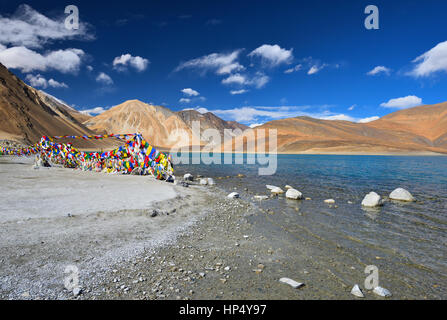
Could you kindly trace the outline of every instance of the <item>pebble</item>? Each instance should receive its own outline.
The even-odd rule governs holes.
[[[228,198],[233,198],[231,199],[238,198],[239,198],[239,193],[235,192],[230,193],[227,197]]]
[[[263,195],[256,195],[255,194],[254,199],[262,201],[260,200],[266,200],[270,197]]]
[[[330,204],[334,204],[335,202],[335,200],[333,199],[328,199],[324,200],[324,203]]]
[[[284,277],[278,280],[282,283],[283,283],[287,284],[291,286],[296,289],[297,288],[299,288],[305,285],[302,283],[296,282],[296,281],[289,278]]]
[[[359,284],[355,284],[351,291],[351,294],[355,296],[360,298],[364,298],[364,295],[362,291],[358,285]]]
[[[379,287],[374,288],[373,292],[378,295],[384,297],[390,297],[392,294],[386,289],[382,287],[378,286]]]
[[[74,291],[72,291],[74,296],[79,296],[82,292],[82,288],[78,287],[77,287],[72,290]]]

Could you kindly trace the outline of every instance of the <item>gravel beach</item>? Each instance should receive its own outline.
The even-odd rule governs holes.
[[[229,199],[226,192],[216,186],[201,186],[197,180],[187,187],[154,180],[148,177],[107,175],[59,168],[33,170],[29,159],[2,158],[0,168],[2,210],[0,216],[1,231],[0,236],[0,299],[274,299],[358,299],[349,293],[356,282],[363,288],[365,264],[344,251],[343,247],[308,234],[301,229],[298,237],[283,224],[275,224],[277,212],[258,208],[255,201],[247,201],[253,196],[240,191],[241,199]],[[430,294],[406,284],[409,280],[396,275],[380,283],[393,292],[391,299],[431,298]],[[64,286],[66,266],[75,266],[78,270],[80,291],[75,294]],[[296,289],[279,281],[285,276],[305,285]],[[364,289],[366,299],[384,299]],[[35,198],[35,206],[27,197]],[[57,200],[60,195],[64,201]]]

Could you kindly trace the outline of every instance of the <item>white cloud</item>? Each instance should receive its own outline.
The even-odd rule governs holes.
[[[222,80],[222,83],[228,85],[246,85],[253,86],[259,89],[263,87],[268,83],[270,79],[268,76],[261,72],[257,72],[253,77],[249,78],[247,77],[249,76],[238,74],[240,73],[233,74]]]
[[[231,90],[230,93],[232,95],[236,95],[243,94],[249,91],[245,89],[240,89],[242,90]]]
[[[102,107],[95,107],[95,108],[83,110],[79,111],[82,113],[90,115],[97,115],[102,113],[108,110]]]
[[[356,122],[355,118],[352,117],[344,114],[336,114],[334,115],[321,117],[321,119],[326,120],[337,120]]]
[[[390,108],[403,109],[417,106],[422,104],[422,99],[418,97],[413,95],[409,95],[409,96],[392,99],[391,99],[387,102],[382,103],[381,106],[383,107]]]
[[[211,71],[217,74],[221,75],[225,74],[229,74],[235,71],[246,69],[236,61],[239,57],[241,50],[236,50],[232,52],[227,54],[218,53],[214,53],[194,59],[185,62],[180,64],[174,71],[179,71],[185,69],[194,69],[199,70],[203,72]]]
[[[184,88],[186,89],[182,89],[181,92],[188,96],[198,96],[199,94],[199,92],[195,90],[194,90],[191,88]]]
[[[105,73],[103,72],[100,72],[96,78],[96,81],[103,84],[108,85],[112,85],[113,83],[113,81],[111,77]]]
[[[295,72],[296,72],[302,69],[302,65],[300,64],[296,65],[295,67],[291,68],[288,69],[284,71],[285,74],[289,74]]]
[[[85,68],[87,68],[87,70],[91,72],[92,70],[93,72],[93,67],[89,65]]]
[[[247,84],[247,81],[246,77],[238,73],[234,74],[233,74],[226,78],[222,80],[222,83],[225,84],[237,84],[242,85]]]
[[[139,56],[133,56],[130,54],[124,54],[119,57],[115,57],[113,61],[113,65],[116,70],[121,71],[127,70],[127,67],[130,66],[132,67],[139,72],[141,72],[147,69],[149,63],[150,63],[148,59],[143,58]]]
[[[249,127],[253,129],[253,128],[258,127],[263,125],[263,123],[252,123],[254,124],[250,124]]]
[[[64,21],[66,16],[62,14],[58,19],[51,19],[38,12],[28,5],[23,4],[18,7],[15,13],[10,16],[6,16],[0,15],[0,43],[4,45],[19,46],[24,46],[30,48],[42,48],[46,43],[58,40],[70,40],[74,39],[85,40],[93,40],[94,36],[89,31],[89,26],[81,20],[79,26],[79,30],[70,30],[65,27]]]
[[[62,82],[59,82],[53,79],[48,80],[39,74],[35,75],[29,74],[26,77],[26,79],[32,87],[39,87],[44,89],[48,87],[59,88],[69,88],[67,87],[69,86]]]
[[[197,111],[202,114],[209,112],[209,110],[208,109],[203,107],[198,106],[194,108],[186,108],[182,110],[184,111],[193,110]]]
[[[320,71],[328,65],[324,64],[321,65],[316,64],[312,66],[311,67],[308,71],[307,74],[310,75],[318,73]]]
[[[350,111],[354,110],[357,106],[358,105],[354,104],[347,109]]]
[[[414,68],[409,74],[417,77],[425,77],[437,72],[442,71],[447,72],[447,40],[438,44],[433,48],[413,60],[413,62],[418,64]]]
[[[178,101],[181,103],[190,103],[191,101],[191,99],[187,98],[182,98]]]
[[[274,67],[279,65],[283,63],[290,63],[293,59],[293,49],[287,50],[282,48],[278,45],[272,45],[264,44],[251,52],[247,56],[257,56],[261,58],[264,64]]]
[[[371,70],[372,71],[367,72],[367,75],[376,75],[380,73],[385,73],[383,74],[389,75],[391,71],[392,70],[384,66],[376,66],[376,67]]]
[[[0,51],[0,62],[6,66],[7,68],[18,69],[24,72],[56,70],[65,73],[74,73],[78,72],[82,59],[84,55],[84,51],[79,49],[70,49],[51,51],[43,55],[25,47],[21,46],[22,47],[13,47]]]
[[[310,108],[307,106],[280,106],[276,107],[260,106],[245,106],[237,108],[229,109],[225,109],[209,110],[213,113],[227,119],[234,120],[240,122],[252,122],[261,120],[261,121],[265,120],[266,121],[278,119],[294,117],[302,115],[302,116],[306,115],[316,117],[318,116],[315,114],[307,113],[302,110]]]
[[[380,119],[380,117],[376,116],[371,116],[373,117],[362,118],[364,119],[360,119],[356,122],[361,123],[366,123],[374,121]]]

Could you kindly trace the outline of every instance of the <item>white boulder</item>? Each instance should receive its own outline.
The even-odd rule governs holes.
[[[286,198],[295,200],[302,199],[303,197],[302,193],[295,189],[292,188],[288,189],[285,196],[286,196]]]
[[[302,283],[296,282],[296,281],[289,278],[284,277],[279,279],[280,283],[281,282],[289,285],[296,289],[297,288],[299,288],[305,285]]]
[[[255,194],[254,199],[259,200],[266,200],[270,197],[263,195],[256,195]]]
[[[404,201],[409,202],[415,201],[414,197],[411,194],[411,193],[406,190],[402,188],[398,188],[396,189],[390,193],[389,198],[392,200]]]
[[[285,189],[287,190],[288,189],[293,189],[293,187],[289,185],[285,185]]]
[[[279,187],[275,187],[269,191],[271,191],[271,193],[276,194],[282,194],[285,192]]]
[[[193,181],[194,178],[192,174],[188,173],[184,175],[183,179],[186,181]]]
[[[351,291],[351,295],[352,294],[357,297],[362,298],[364,298],[364,295],[362,291],[358,285],[359,284],[355,284]]]
[[[381,197],[381,196],[374,192],[369,192],[364,198],[361,204],[362,206],[367,207],[374,207],[381,206],[383,203]]]
[[[233,192],[231,193],[226,197],[229,198],[233,199],[235,198],[239,198],[239,194],[237,192]]]
[[[207,179],[208,185],[215,185],[215,181],[211,178],[209,178]]]
[[[207,185],[208,183],[208,179],[206,179],[202,178],[201,180],[200,178],[200,185]]]
[[[379,287],[375,287],[373,291],[376,294],[383,297],[390,297],[392,294],[386,289],[382,287],[378,286]]]
[[[271,190],[273,189],[278,187],[271,185],[266,185],[266,188],[270,190]]]

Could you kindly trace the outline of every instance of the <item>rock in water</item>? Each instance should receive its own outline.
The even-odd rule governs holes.
[[[351,295],[352,294],[357,297],[362,298],[364,298],[364,295],[362,291],[358,285],[359,284],[355,284],[351,291]]]
[[[277,187],[273,187],[275,188],[271,189],[271,193],[276,194],[283,194],[284,192],[281,188]]]
[[[296,289],[297,288],[299,288],[305,285],[302,283],[297,282],[289,278],[284,277],[279,280],[281,282],[289,285]]]
[[[215,181],[211,178],[209,178],[207,179],[208,185],[215,185]]]
[[[375,207],[380,206],[383,204],[380,195],[374,192],[371,192],[365,196],[361,204],[362,206],[367,207]]]
[[[202,178],[201,180],[200,178],[200,185],[207,185],[208,183],[208,179],[206,179]]]
[[[270,190],[271,190],[273,189],[278,187],[271,185],[266,185],[266,188]]]
[[[270,197],[263,195],[256,195],[255,194],[254,199],[259,200],[266,200]]]
[[[378,286],[379,287],[374,288],[373,292],[378,295],[384,297],[390,297],[392,294],[386,289],[382,287]]]
[[[286,196],[286,198],[295,200],[302,199],[303,197],[302,193],[295,189],[291,188],[289,189],[288,189],[285,196]]]
[[[293,187],[289,185],[285,185],[285,189],[287,190],[288,189],[293,189]]]
[[[404,201],[409,202],[415,201],[414,197],[411,194],[411,193],[406,190],[402,188],[398,188],[396,189],[390,193],[389,198],[392,200]]]
[[[188,173],[186,174],[185,174],[183,179],[186,181],[193,181],[193,175],[189,173]]]
[[[229,198],[233,198],[231,199],[235,198],[239,198],[239,194],[237,192],[233,192],[231,193],[226,197]]]
[[[324,203],[330,204],[334,204],[335,202],[335,200],[333,199],[328,199],[324,200]]]

